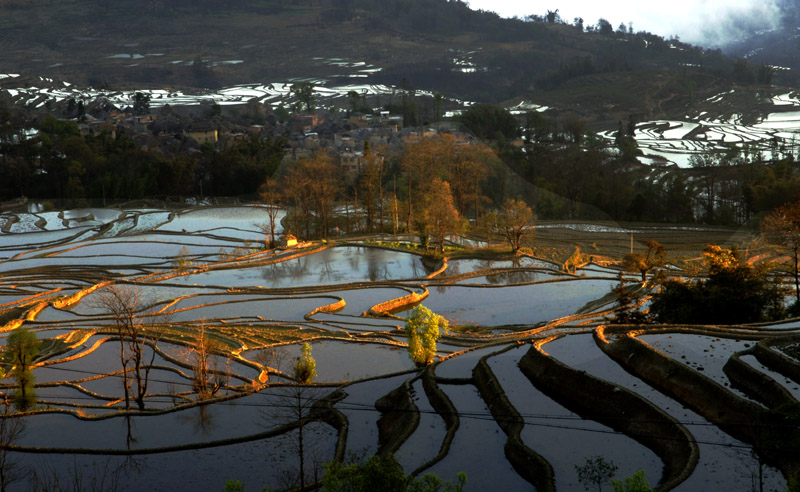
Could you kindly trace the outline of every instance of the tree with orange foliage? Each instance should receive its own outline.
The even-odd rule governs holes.
[[[290,170],[286,183],[286,189],[288,194],[293,197],[297,214],[298,209],[302,210],[306,221],[306,235],[310,234],[309,227],[310,211],[316,218],[316,234],[324,238],[328,235],[330,214],[333,204],[342,189],[339,170],[333,161],[333,157],[327,151],[321,150],[308,159],[300,159]]]
[[[507,200],[498,219],[498,224],[502,235],[504,235],[509,242],[513,252],[517,252],[520,248],[522,239],[534,229],[533,223],[534,219],[532,210],[523,200]]]
[[[414,205],[419,202],[415,195],[427,187],[431,180],[436,178],[447,181],[450,185],[454,206],[461,215],[467,214],[468,207],[472,206],[477,220],[481,203],[488,200],[481,192],[481,186],[489,174],[488,161],[494,157],[493,152],[486,145],[461,142],[452,134],[442,134],[407,144],[399,165],[404,171],[408,188],[408,202],[413,205],[408,209],[407,222],[409,226],[414,215]]]
[[[437,249],[440,254],[444,254],[444,242],[447,236],[453,234],[460,232],[462,225],[462,221],[453,203],[453,198],[448,182],[438,179],[434,179],[430,184],[428,190],[425,194],[425,208],[423,216],[424,223],[427,224],[428,229],[433,236],[437,245]]]

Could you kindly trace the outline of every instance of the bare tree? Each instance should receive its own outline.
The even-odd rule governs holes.
[[[264,421],[270,425],[277,425],[296,424],[297,432],[296,438],[290,440],[291,453],[297,457],[296,468],[285,471],[283,480],[286,489],[291,489],[299,484],[299,490],[304,490],[307,483],[317,474],[319,466],[324,460],[315,460],[316,450],[315,441],[307,438],[307,424],[315,419],[311,415],[313,407],[322,397],[321,389],[301,384],[292,386],[276,388],[281,393],[263,393],[275,397],[271,402],[270,409],[263,414]],[[313,463],[313,469],[309,470],[307,464],[309,457]]]
[[[0,492],[6,492],[11,485],[24,479],[27,474],[26,470],[12,457],[12,452],[5,446],[16,444],[22,436],[25,429],[25,422],[21,419],[10,415],[11,402],[7,394],[3,394],[3,413],[0,417]]]
[[[777,208],[765,218],[761,225],[761,229],[770,240],[787,247],[792,251],[793,266],[796,291],[797,306],[800,306],[800,200],[792,202],[789,202]]]
[[[191,353],[193,372],[193,388],[196,392],[199,399],[204,400],[212,397],[226,384],[224,374],[218,366],[218,359],[213,355],[219,351],[219,344],[206,333],[205,324],[201,323],[196,339],[191,349]]]
[[[366,211],[366,226],[368,231],[374,230],[374,222],[373,218],[377,207],[379,215],[382,232],[383,228],[383,207],[382,186],[384,167],[384,157],[377,153],[372,152],[369,146],[369,141],[366,140],[364,148],[364,168],[360,176],[360,186],[363,191],[362,196]]]
[[[125,404],[126,410],[130,410],[130,400],[132,396],[137,405],[139,410],[144,410],[149,376],[155,357],[155,347],[161,335],[161,331],[155,323],[145,327],[140,320],[150,307],[143,300],[139,289],[134,286],[116,284],[112,284],[101,290],[95,304],[111,316],[120,342],[120,361],[122,368]],[[145,348],[149,344],[152,348],[149,362],[145,360],[146,354]],[[132,372],[133,382],[129,373]],[[136,388],[130,388],[134,383]]]
[[[270,249],[274,248],[276,243],[275,238],[275,229],[277,217],[281,210],[281,206],[283,199],[283,194],[277,181],[267,178],[265,182],[261,185],[259,193],[259,198],[267,212],[269,220],[269,224],[262,228],[265,232],[269,231],[269,242],[268,244]]]
[[[319,150],[312,157],[298,160],[290,169],[284,181],[286,195],[293,201],[295,210],[295,229],[298,229],[297,216],[299,211],[304,215],[306,236],[310,236],[310,221],[312,214],[316,221],[316,233],[322,237],[327,237],[330,215],[333,204],[342,188],[337,166],[334,164],[332,156],[324,150]]]
[[[522,239],[533,231],[534,227],[533,222],[534,219],[532,209],[524,202],[520,200],[507,200],[504,205],[501,213],[499,217],[499,225],[501,232],[509,242],[514,252],[520,249]]]

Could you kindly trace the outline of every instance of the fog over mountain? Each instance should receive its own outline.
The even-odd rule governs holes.
[[[545,1],[521,2],[514,0],[471,0],[470,8],[497,12],[501,16],[523,18],[532,14],[542,15],[548,11],[558,9],[558,13],[564,21],[571,23],[578,17],[583,18],[585,26],[595,24],[599,18],[607,19],[616,29],[622,22],[627,26],[630,22],[635,31],[646,30],[666,37],[677,36],[684,41],[708,47],[720,47],[740,40],[755,32],[775,29],[780,26],[787,12],[796,12],[796,1],[778,0],[678,0],[667,2],[646,3],[631,1],[598,2],[587,0],[577,0],[566,3]]]

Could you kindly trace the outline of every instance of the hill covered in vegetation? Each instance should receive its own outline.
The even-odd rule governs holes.
[[[451,98],[498,103],[525,97],[541,104],[578,112],[584,118],[608,124],[635,114],[642,120],[680,115],[689,103],[736,83],[755,84],[771,82],[774,72],[729,59],[717,50],[710,51],[620,25],[615,29],[608,20],[589,27],[580,18],[568,22],[552,12],[522,20],[501,18],[494,13],[471,11],[465,2],[438,0],[291,0],[197,1],[122,0],[111,3],[97,0],[32,0],[3,2],[0,26],[6,34],[0,41],[0,63],[7,72],[66,81],[74,84],[116,88],[133,87],[210,88],[256,82],[275,82],[299,79],[377,84],[442,93]],[[377,68],[359,75],[343,73],[342,67],[360,63]]]

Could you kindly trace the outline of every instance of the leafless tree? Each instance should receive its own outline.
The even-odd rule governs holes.
[[[193,371],[193,388],[196,392],[199,399],[204,400],[212,397],[226,384],[224,374],[218,366],[218,360],[215,356],[215,353],[219,352],[219,344],[206,333],[205,324],[201,323],[197,336],[191,350],[191,355]]]
[[[281,206],[283,199],[283,194],[279,185],[274,179],[267,178],[264,184],[260,187],[259,194],[259,198],[263,206],[266,210],[270,223],[260,226],[264,232],[269,232],[269,248],[274,248],[276,243],[275,238],[275,230],[277,218],[281,210]]]
[[[288,440],[292,454],[297,455],[297,468],[293,470],[287,470],[284,474],[284,481],[287,489],[299,484],[299,490],[304,490],[309,478],[313,480],[324,460],[316,459],[316,447],[313,440],[309,441],[306,437],[308,431],[307,426],[310,419],[309,415],[314,405],[323,396],[320,389],[304,385],[297,385],[283,388],[281,393],[272,395],[270,412],[264,414],[264,420],[271,425],[283,425],[293,422],[297,422],[297,438]],[[308,470],[307,463],[310,458],[314,466],[312,470]]]
[[[383,215],[382,192],[382,185],[384,169],[384,157],[378,153],[374,153],[369,149],[368,141],[365,142],[364,159],[364,168],[360,176],[360,184],[363,191],[362,196],[366,211],[366,226],[368,231],[374,230],[374,223],[373,219],[377,206],[380,216],[381,232],[383,229]]]
[[[793,271],[795,283],[797,304],[800,306],[800,200],[787,203],[777,208],[764,219],[761,227],[766,236],[772,241],[787,247],[792,251]]]
[[[520,200],[506,200],[499,218],[500,231],[506,238],[515,252],[520,249],[522,239],[533,231],[534,227],[533,222],[533,213],[530,207],[524,202]]]
[[[271,426],[284,425],[293,422],[297,424],[297,438],[289,441],[293,452],[298,458],[298,464],[296,470],[286,470],[283,474],[283,484],[290,489],[298,484],[303,491],[309,478],[315,481],[320,477],[316,476],[325,460],[319,459],[316,447],[306,439],[307,425],[313,406],[322,398],[323,394],[321,389],[306,385],[293,385],[285,387],[276,388],[271,392],[263,393],[271,397],[270,409],[263,414],[264,421]],[[287,352],[280,348],[264,349],[257,356],[257,360],[263,365],[279,370],[290,362]],[[292,376],[297,380],[302,380],[307,369],[303,363],[295,363],[292,369]],[[306,469],[309,457],[313,465],[311,470]],[[298,358],[296,362],[300,362],[303,358]]]
[[[150,373],[155,357],[155,347],[160,337],[162,332],[157,323],[152,323],[146,327],[142,322],[142,317],[146,314],[153,315],[147,312],[150,307],[143,299],[139,289],[134,286],[117,284],[111,284],[100,291],[95,303],[106,313],[111,316],[120,342],[120,361],[123,371],[123,380],[125,404],[126,410],[130,410],[130,403],[131,395],[140,410],[145,410],[145,400]],[[152,347],[149,361],[145,360],[147,354],[145,348],[148,344]],[[153,316],[152,321],[158,321]]]
[[[27,474],[26,470],[13,458],[12,454],[6,446],[12,445],[17,443],[24,433],[25,427],[24,421],[17,417],[10,415],[11,402],[7,394],[3,394],[3,413],[0,417],[0,492],[6,492],[11,485],[24,479]]]
[[[46,464],[39,469],[33,470],[31,477],[29,490],[55,492],[115,492],[122,489],[124,476],[128,473],[132,473],[141,466],[132,457],[128,457],[122,465],[117,467],[113,466],[110,459],[103,463],[94,463],[89,470],[75,462],[72,468],[64,472],[60,472],[53,467]]]

